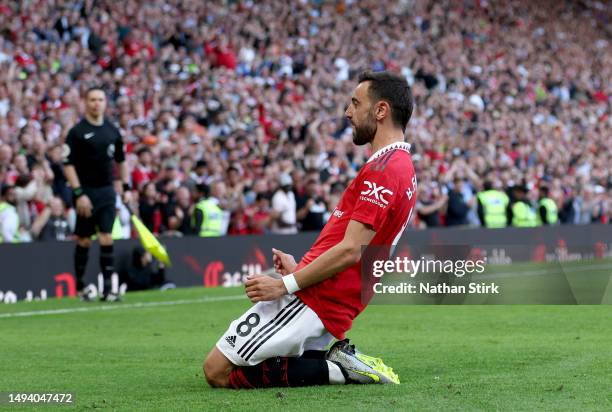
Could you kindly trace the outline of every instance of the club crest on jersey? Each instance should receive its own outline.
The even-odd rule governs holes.
[[[115,149],[115,145],[111,143],[108,147],[107,149],[107,153],[108,157],[112,159],[114,157]]]
[[[68,157],[70,156],[71,150],[69,145],[67,144],[63,144],[62,147],[62,158],[64,162],[67,161]]]
[[[360,193],[362,195],[359,199],[373,203],[385,209],[388,204],[388,200],[383,196],[387,195],[392,196],[393,192],[381,185],[377,185],[376,183],[365,180],[364,183],[368,188]]]

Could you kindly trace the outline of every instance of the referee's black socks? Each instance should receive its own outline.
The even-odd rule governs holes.
[[[110,245],[100,245],[100,265],[101,271],[103,275],[104,281],[104,293],[105,295],[111,292],[111,277],[114,271],[114,249],[112,244]]]
[[[74,259],[75,273],[77,285],[77,290],[81,291],[85,287],[83,280],[84,275],[87,264],[88,258],[89,248],[83,247],[77,244],[74,255]]]

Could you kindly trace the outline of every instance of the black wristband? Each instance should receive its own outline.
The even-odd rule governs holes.
[[[131,190],[131,187],[129,183],[123,183],[123,191],[126,192]]]
[[[75,199],[77,199],[84,194],[83,189],[80,187],[76,187],[78,188],[74,188],[72,192]]]

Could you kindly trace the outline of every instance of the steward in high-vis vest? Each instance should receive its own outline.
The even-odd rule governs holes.
[[[491,182],[487,181],[484,184],[484,191],[477,193],[478,207],[478,213],[482,226],[489,228],[502,228],[507,226],[507,210],[509,203],[509,198],[507,194],[499,190],[493,189]]]
[[[219,206],[219,200],[216,196],[211,196],[210,187],[205,185],[198,185],[197,189],[200,195],[200,199],[195,207],[192,219],[194,232],[201,237],[216,237],[224,235],[225,230],[225,221],[224,212]],[[214,195],[218,195],[216,192]]]
[[[19,217],[15,207],[16,203],[16,198],[14,188],[13,186],[3,186],[0,192],[0,243],[13,243],[19,241]]]
[[[549,190],[547,186],[543,186],[539,188],[539,193],[538,212],[537,217],[538,225],[553,225],[557,224],[558,220],[558,208],[556,202],[549,197]]]
[[[511,225],[517,227],[537,227],[537,218],[535,212],[531,206],[527,197],[527,187],[520,185],[522,186],[514,186],[512,189],[514,200],[509,206],[507,212],[507,218]]]

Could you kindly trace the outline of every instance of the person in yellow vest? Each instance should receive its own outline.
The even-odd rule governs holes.
[[[492,182],[488,180],[484,182],[483,190],[477,194],[478,205],[477,208],[478,213],[482,226],[489,228],[499,228],[506,227],[508,222],[507,218],[506,211],[510,202],[507,194],[499,190],[493,188]]]
[[[537,215],[538,225],[553,225],[557,224],[558,220],[558,209],[557,205],[555,201],[549,197],[549,188],[545,186],[541,186],[539,190],[538,213]]]
[[[206,185],[197,185],[197,191],[200,199],[195,206],[194,213],[192,219],[194,232],[201,237],[216,237],[224,235],[225,217],[224,212],[219,205],[220,199],[223,195],[223,182],[213,182],[212,188]]]
[[[0,243],[14,243],[19,241],[19,217],[15,206],[17,202],[14,186],[2,186],[0,193]]]
[[[513,201],[508,207],[507,212],[507,220],[512,226],[519,227],[533,227],[537,226],[537,220],[535,211],[532,208],[527,196],[528,190],[523,184],[512,187]]]

